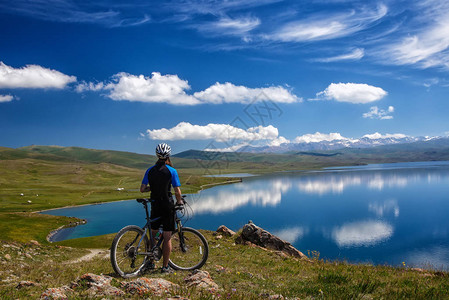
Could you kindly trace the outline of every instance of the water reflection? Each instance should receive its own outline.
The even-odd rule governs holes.
[[[284,229],[271,231],[273,232],[272,233],[280,238],[293,244],[297,242],[305,236],[308,232],[308,228],[297,226],[293,227],[285,228]]]
[[[260,206],[264,207],[269,206],[275,206],[281,203],[282,194],[292,188],[291,181],[286,181],[277,179],[279,180],[271,180],[263,183],[255,182],[247,184],[237,184],[230,189],[223,189],[215,193],[211,194],[207,191],[202,193],[191,205],[195,213],[195,214],[214,213],[221,213],[234,210],[242,206],[249,204],[256,206]]]
[[[411,251],[404,256],[404,261],[409,266],[426,268],[444,270],[448,270],[449,268],[448,264],[449,258],[449,248],[441,246],[434,246],[434,247],[416,250]]]
[[[328,175],[323,178],[320,175],[315,178],[311,177],[307,179],[300,180],[297,185],[298,189],[302,192],[310,194],[315,194],[322,195],[330,193],[337,194],[341,194],[347,186],[356,185],[362,184],[362,179],[358,176],[353,176],[349,175],[345,176],[332,176]]]
[[[320,176],[311,176],[298,182],[297,186],[300,191],[305,193],[322,195],[331,193],[334,194],[342,194],[344,190],[351,186],[359,186],[366,185],[369,189],[382,190],[387,187],[406,187],[411,182],[419,180],[419,178],[407,176],[402,176],[395,174],[369,173],[358,173],[356,172],[351,174],[346,174],[342,173],[336,174],[320,174]]]
[[[396,199],[390,199],[380,203],[378,202],[370,203],[368,207],[368,210],[375,213],[377,217],[381,218],[385,215],[389,213],[393,213],[394,217],[399,217],[399,213],[400,211],[398,203]]]
[[[332,232],[332,237],[337,245],[340,247],[368,246],[372,246],[388,239],[393,235],[393,227],[389,224],[384,222],[378,221],[369,220],[359,222],[347,223],[340,227],[335,227]]]

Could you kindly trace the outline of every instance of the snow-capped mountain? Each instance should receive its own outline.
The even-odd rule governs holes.
[[[321,141],[306,139],[297,139],[293,141],[274,146],[247,146],[240,149],[237,151],[256,153],[282,153],[296,151],[300,151],[335,150],[345,148],[367,148],[386,145],[410,143],[424,141],[428,141],[439,138],[441,137],[413,137],[400,134],[383,135],[376,133],[375,134],[367,135],[357,139],[345,138],[338,135],[335,139],[319,140]]]

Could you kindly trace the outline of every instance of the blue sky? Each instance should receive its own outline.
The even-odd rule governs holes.
[[[71,146],[150,153],[161,140],[170,143],[175,152],[191,149],[235,149],[242,144],[263,145],[366,137],[413,136],[439,136],[448,134],[449,89],[449,3],[444,0],[404,1],[355,1],[333,0],[287,1],[274,0],[214,1],[177,0],[167,1],[82,1],[54,0],[48,1],[0,0],[0,146],[16,148],[33,144]]]

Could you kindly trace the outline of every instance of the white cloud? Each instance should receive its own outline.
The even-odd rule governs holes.
[[[368,103],[379,100],[386,96],[388,93],[381,88],[373,86],[367,84],[347,83],[332,83],[323,91],[316,94],[316,98],[310,100],[334,100],[340,102],[347,102],[357,104],[363,104]]]
[[[349,53],[344,54],[336,56],[325,58],[317,59],[314,61],[323,62],[332,62],[354,60],[359,60],[364,57],[364,49],[362,48],[357,48],[355,49]]]
[[[0,103],[9,102],[13,100],[14,98],[14,96],[10,95],[0,95]]]
[[[388,10],[385,5],[379,5],[377,10],[369,9],[362,10],[357,12],[351,11],[345,14],[338,14],[330,16],[325,16],[321,15],[312,17],[304,20],[292,22],[285,25],[283,27],[271,34],[266,36],[268,39],[286,42],[300,42],[322,40],[333,39],[349,35],[353,33],[357,32],[366,28],[378,20],[385,16]]]
[[[306,135],[299,136],[294,139],[294,143],[316,143],[324,141],[344,140],[348,140],[349,141],[350,139],[344,137],[339,133],[332,133],[326,134],[318,132],[317,132],[313,134],[304,134]]]
[[[147,102],[166,103],[172,104],[191,105],[199,104],[198,100],[191,96],[186,94],[185,90],[191,89],[188,82],[179,78],[177,75],[162,75],[157,72],[153,72],[151,77],[145,77],[143,74],[138,76],[122,72],[113,76],[113,82],[110,83],[104,86],[104,90],[110,90],[108,97],[114,100],[121,100]]]
[[[383,135],[377,132],[373,134],[367,134],[363,136],[362,137],[362,138],[375,139],[389,139],[391,138],[396,139],[400,139],[407,138],[408,136],[404,134],[396,133],[398,134],[387,134]]]
[[[363,118],[378,119],[382,120],[393,119],[393,116],[391,115],[394,111],[394,107],[393,106],[389,106],[387,110],[380,109],[376,106],[372,106],[374,107],[371,107],[369,112],[363,114]]]
[[[290,143],[290,140],[289,140],[282,136],[280,136],[270,141],[268,145],[271,146],[278,146],[282,144]]]
[[[205,103],[219,104],[222,103],[250,103],[254,101],[261,101],[268,100],[281,103],[292,103],[301,101],[302,100],[285,88],[280,86],[276,86],[264,88],[250,88],[243,86],[237,86],[231,83],[227,82],[223,84],[217,82],[217,83],[211,86],[203,91],[194,93],[194,97],[201,100]]]
[[[379,221],[364,221],[360,222],[349,223],[344,225],[333,229],[332,236],[334,240],[339,247],[360,246],[371,246],[388,239],[393,235],[393,227],[387,223]]]
[[[174,105],[189,105],[210,104],[237,103],[248,104],[255,101],[271,101],[281,103],[291,103],[303,101],[302,99],[293,94],[289,89],[281,86],[274,86],[263,88],[250,88],[243,86],[238,86],[228,82],[222,84],[218,82],[204,90],[193,94],[186,94],[191,88],[187,80],[180,79],[177,75],[162,75],[157,72],[153,72],[151,77],[140,75],[134,75],[122,72],[117,74],[112,77],[112,82],[107,83],[99,82],[95,83],[89,82],[82,82],[76,88],[76,92],[95,91],[105,90],[110,92],[106,96],[114,100],[120,100],[161,103],[166,103]]]
[[[22,68],[15,68],[8,66],[2,62],[0,62],[0,88],[47,88],[62,89],[68,84],[76,81],[76,77],[66,75],[58,71],[50,69],[37,65],[28,65]]]
[[[211,139],[220,142],[224,142],[232,140],[250,141],[271,140],[278,137],[278,129],[270,125],[265,127],[261,126],[248,128],[247,130],[239,128],[226,124],[213,124],[213,123],[203,126],[197,125],[193,125],[187,122],[181,122],[174,127],[170,129],[163,128],[161,129],[147,130],[148,137],[153,140],[204,140]]]

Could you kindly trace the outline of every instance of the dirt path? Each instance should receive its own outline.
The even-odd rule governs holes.
[[[110,253],[109,250],[101,249],[85,249],[91,252],[79,258],[66,262],[66,264],[72,264],[81,262],[85,261],[89,261],[93,259],[94,257],[98,256],[101,258],[109,258]]]

